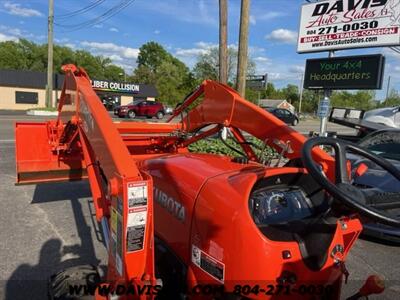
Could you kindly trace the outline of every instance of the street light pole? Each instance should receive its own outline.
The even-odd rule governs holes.
[[[48,54],[47,77],[47,82],[46,103],[46,107],[51,107],[55,106],[53,102],[53,34],[54,12],[54,0],[49,0],[48,24]]]
[[[327,134],[327,130],[326,132],[327,126],[328,118],[325,114],[325,116],[321,117],[320,130],[320,136],[325,137]],[[326,105],[329,107],[326,109],[329,109],[330,103],[331,90],[329,89],[324,89],[324,98],[320,103],[320,110],[322,110],[322,104]],[[329,51],[329,55],[328,56],[329,58],[333,58],[334,56],[334,51]]]
[[[301,80],[300,89],[299,94],[300,92],[299,99],[299,106],[298,111],[299,115],[301,113],[302,103],[303,92],[304,80],[304,75],[306,74],[302,73],[301,74]]]
[[[389,97],[390,87],[391,76],[389,74],[388,78],[387,89],[386,93],[386,97],[385,101],[387,101]]]

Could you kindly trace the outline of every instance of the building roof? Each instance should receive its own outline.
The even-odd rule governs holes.
[[[25,88],[29,88],[44,89],[47,83],[47,74],[43,72],[30,71],[20,70],[0,70],[0,86],[5,86]],[[140,97],[157,97],[158,93],[156,88],[154,85],[144,84],[139,84],[140,88],[138,92],[131,94]],[[53,87],[56,89],[61,90],[63,85],[64,77],[66,77],[62,74],[54,74]],[[116,94],[117,92],[107,92]]]
[[[0,70],[0,86],[8,86],[26,88],[35,88],[42,89],[46,87],[47,81],[47,77],[46,73],[33,71],[13,70]],[[57,88],[61,89],[63,80],[65,76],[57,74],[54,79],[62,77],[62,79],[57,82]],[[56,83],[56,80],[53,82]],[[54,83],[54,87],[56,86]]]
[[[279,106],[282,102],[286,102],[286,100],[282,99],[261,99],[260,102],[259,101],[261,107],[273,107],[275,108]]]

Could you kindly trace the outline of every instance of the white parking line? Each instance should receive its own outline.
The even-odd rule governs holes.
[[[13,120],[18,122],[29,121],[45,121],[51,118],[44,118],[30,117],[12,116],[4,116],[0,115],[0,121],[3,120]]]
[[[0,143],[13,143],[16,141],[13,139],[2,139],[4,140],[0,140]]]

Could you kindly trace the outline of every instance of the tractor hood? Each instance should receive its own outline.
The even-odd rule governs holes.
[[[231,158],[217,155],[184,153],[184,154],[170,155],[149,159],[142,162],[140,168],[151,176],[153,180],[153,188],[155,224],[155,234],[163,240],[167,241],[174,251],[185,261],[189,261],[190,248],[188,249],[188,242],[191,237],[191,224],[197,210],[197,202],[203,191],[211,189],[212,191],[207,198],[214,204],[218,197],[225,196],[230,197],[226,190],[227,186],[235,185],[239,194],[252,186],[251,181],[257,177],[254,173],[264,174],[265,168],[255,163],[242,164],[233,162]],[[226,181],[231,174],[240,174],[245,172],[251,176],[251,180],[241,184]],[[249,174],[253,173],[253,177]],[[214,184],[217,180],[218,184]]]
[[[243,170],[256,169],[263,170],[263,167],[255,163],[244,164],[233,162],[231,158],[226,156],[211,154],[197,154],[186,153],[188,154],[169,155],[151,159],[144,161],[142,169],[150,173],[153,177],[155,186],[161,185],[166,189],[172,188],[186,195],[182,195],[194,200],[201,188],[209,179],[220,175]]]

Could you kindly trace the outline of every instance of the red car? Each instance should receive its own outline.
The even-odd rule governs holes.
[[[136,100],[131,103],[115,108],[114,113],[120,117],[128,117],[132,119],[138,116],[145,116],[149,118],[156,117],[159,119],[163,118],[165,114],[164,107],[162,103],[155,101]]]

